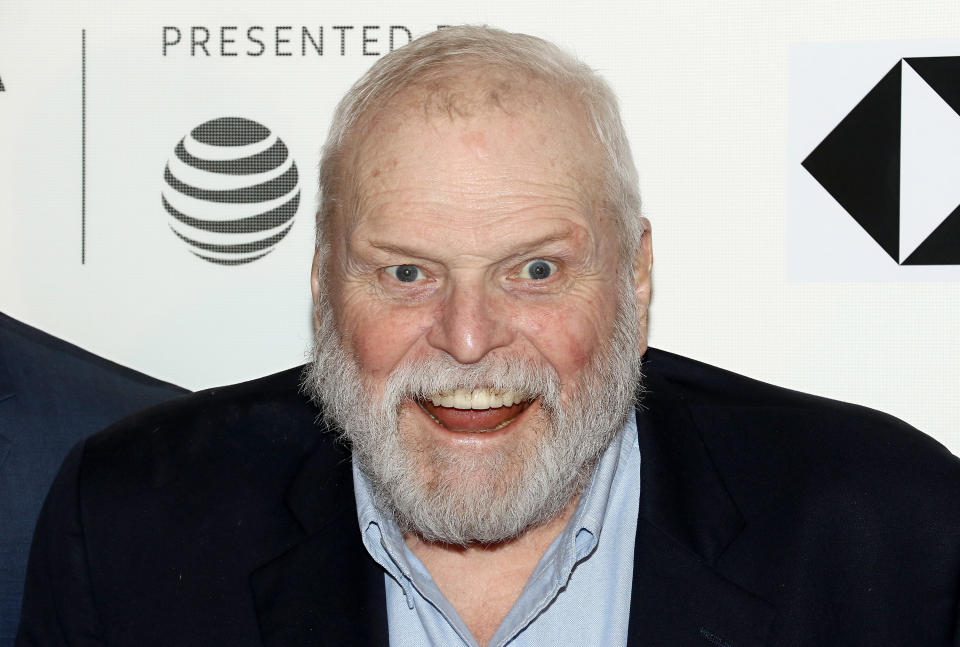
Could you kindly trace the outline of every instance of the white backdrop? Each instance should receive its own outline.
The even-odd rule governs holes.
[[[389,45],[390,26],[404,26],[416,35],[448,23],[486,23],[547,38],[571,50],[605,75],[619,95],[639,167],[646,215],[653,221],[655,260],[651,344],[767,381],[888,411],[921,428],[960,454],[960,274],[956,265],[922,270],[890,263],[843,274],[817,262],[824,248],[843,258],[848,248],[873,244],[798,164],[900,57],[960,54],[960,3],[939,2],[638,1],[579,3],[509,0],[388,3],[357,0],[338,2],[67,2],[3,0],[0,17],[0,310],[107,358],[192,389],[247,379],[302,363],[310,336],[309,271],[317,153],[336,99]],[[253,119],[285,142],[299,173],[300,205],[289,233],[268,255],[249,264],[225,266],[198,259],[174,233],[161,200],[165,169],[178,142],[198,125],[223,116]],[[316,43],[323,27],[323,54],[301,36],[305,27]],[[406,32],[393,30],[400,45]]]

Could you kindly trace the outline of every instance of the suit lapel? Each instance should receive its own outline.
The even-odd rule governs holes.
[[[349,452],[341,448],[333,452],[326,447],[309,458],[299,472],[288,494],[287,503],[305,531],[290,549],[253,572],[251,582],[264,647],[329,645],[358,647],[388,644],[383,570],[368,555],[362,543],[356,515]]]
[[[637,412],[638,432],[642,462],[641,497],[635,552],[628,644],[645,646],[756,647],[764,644],[776,610],[717,573],[715,563],[744,527],[743,517],[726,490],[685,404],[672,387],[654,373],[647,376],[643,408]]]
[[[0,403],[3,403],[13,398],[15,394],[11,385],[4,374],[4,367],[0,364]]]
[[[641,518],[638,523],[628,639],[628,645],[651,647],[760,647],[764,644],[776,611],[772,607],[722,577],[698,555],[694,554],[647,520]]]
[[[2,468],[9,450],[12,439],[7,436],[10,432],[2,422],[4,409],[13,406],[13,399],[15,395],[13,382],[7,368],[7,360],[3,353],[2,347],[0,347],[0,468]],[[9,414],[9,408],[6,413]],[[7,434],[3,434],[6,430]]]
[[[15,394],[14,385],[7,366],[8,360],[3,351],[2,345],[0,345],[0,403],[12,398]],[[3,324],[2,320],[0,320],[0,324]]]

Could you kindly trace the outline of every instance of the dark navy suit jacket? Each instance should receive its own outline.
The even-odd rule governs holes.
[[[0,313],[0,647],[12,645],[15,637],[31,536],[43,500],[58,468],[71,447],[82,439],[133,412],[185,392],[180,388],[164,383],[103,359],[19,322]]]
[[[671,354],[650,350],[645,361],[646,393],[637,414],[642,467],[628,644],[643,647],[943,646],[956,644],[960,572],[960,461],[933,440],[885,414],[773,387]],[[387,645],[384,574],[363,548],[355,510],[349,452],[315,424],[317,411],[298,390],[299,369],[244,384],[201,392],[136,415],[78,446],[67,459],[45,505],[31,557],[18,645],[211,646]]]

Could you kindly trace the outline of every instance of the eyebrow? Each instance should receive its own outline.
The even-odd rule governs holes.
[[[531,240],[521,242],[513,246],[510,252],[503,257],[501,261],[522,257],[527,255],[543,247],[557,242],[569,240],[574,237],[572,228],[564,228],[563,230],[552,232]],[[371,247],[385,252],[422,260],[430,260],[428,257],[421,255],[421,251],[384,242],[367,240]]]

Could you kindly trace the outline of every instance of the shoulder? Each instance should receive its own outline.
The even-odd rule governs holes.
[[[647,354],[645,368],[650,406],[672,397],[688,414],[725,485],[746,515],[784,498],[800,497],[807,501],[844,499],[847,504],[882,504],[910,516],[912,510],[953,510],[960,491],[960,460],[937,441],[893,416],[868,408],[785,389],[666,352],[653,350]],[[943,518],[956,520],[960,515],[950,512]]]
[[[119,415],[186,392],[183,388],[157,379],[103,358],[70,343],[0,313],[0,380],[7,378],[18,395],[28,398],[56,391],[64,391],[77,402],[86,403],[95,410],[114,410]]]
[[[182,644],[196,627],[207,628],[202,618],[217,618],[216,630],[229,636],[257,633],[250,610],[249,574],[303,539],[306,530],[291,503],[292,486],[306,474],[323,485],[325,477],[341,485],[339,499],[317,488],[309,491],[320,518],[335,521],[337,530],[356,529],[356,514],[351,510],[349,454],[317,421],[320,412],[299,389],[301,369],[296,368],[239,385],[205,390],[155,406],[115,424],[78,445],[65,462],[48,497],[36,533],[28,585],[35,592],[24,607],[38,614],[52,595],[62,596],[75,606],[72,584],[63,585],[64,578],[74,578],[80,592],[97,601],[97,615],[117,620],[106,627],[108,642],[123,642],[115,632],[129,630],[127,642]],[[73,559],[79,549],[85,559]]]
[[[910,451],[920,454],[947,457],[951,454],[937,441],[891,415],[865,407],[796,391],[766,383],[674,354],[652,349],[647,354],[644,364],[647,390],[655,401],[660,395],[657,389],[665,389],[694,413],[696,418],[710,429],[712,435],[719,435],[732,441],[764,443],[764,439],[781,441],[786,436],[821,443],[820,449],[842,451],[849,447],[876,453],[878,457],[884,453]],[[735,419],[742,423],[751,423],[738,431],[721,424],[713,424],[703,416],[708,412],[720,417],[718,421]]]
[[[263,474],[287,473],[295,468],[305,456],[315,451],[324,436],[317,424],[320,412],[300,390],[301,366],[269,376],[235,385],[208,389],[151,407],[117,423],[88,439],[83,450],[81,477],[88,488],[104,487],[115,493],[120,484],[155,488],[179,481],[203,478],[208,481],[264,478]]]
[[[298,388],[302,369],[298,367],[267,377],[227,387],[208,389],[149,408],[90,437],[83,447],[78,480],[82,507],[90,514],[121,515],[131,519],[147,513],[151,518],[177,520],[178,511],[191,509],[211,515],[218,511],[281,507],[287,488],[306,458],[318,453],[328,455],[331,461],[342,460],[345,451],[338,444],[334,434],[326,432],[318,422],[320,412]]]

